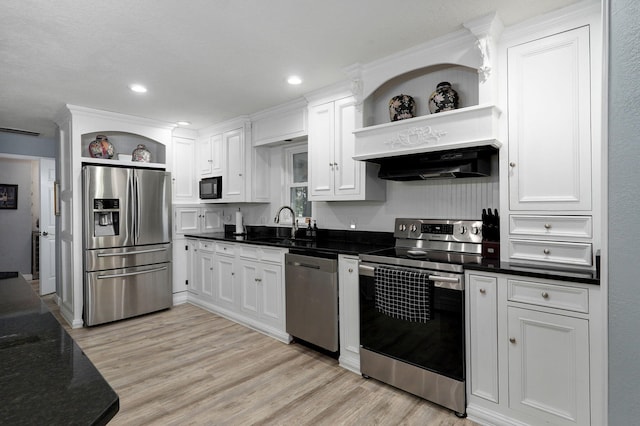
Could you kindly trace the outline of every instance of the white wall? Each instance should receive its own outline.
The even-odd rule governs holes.
[[[638,424],[640,417],[640,405],[638,401],[640,393],[640,333],[638,329],[640,322],[640,284],[638,276],[638,262],[640,258],[640,228],[637,223],[640,216],[640,195],[637,187],[640,182],[640,119],[640,87],[637,82],[640,71],[640,46],[638,42],[638,23],[640,19],[640,3],[636,0],[610,0],[610,26],[609,107],[608,164],[609,173],[608,192],[608,232],[609,332],[609,399],[608,417],[610,425],[625,425]]]
[[[28,160],[8,158],[0,158],[0,184],[18,184],[18,206],[17,210],[9,209],[0,209],[0,271],[17,271],[24,274],[31,274],[31,244],[32,222],[32,161]]]

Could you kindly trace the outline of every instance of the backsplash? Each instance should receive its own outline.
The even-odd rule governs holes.
[[[318,221],[318,226],[337,229],[348,229],[355,225],[355,229],[374,231],[387,231],[392,229],[395,217],[474,219],[480,220],[482,209],[489,207],[499,208],[499,184],[497,175],[492,177],[422,182],[387,182],[387,200],[383,202],[317,202],[313,204],[314,216]]]

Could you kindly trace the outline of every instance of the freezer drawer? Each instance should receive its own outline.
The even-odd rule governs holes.
[[[172,303],[172,263],[165,263],[138,267],[85,273],[84,294],[84,318],[86,326],[90,326],[131,317],[171,307]]]
[[[171,243],[154,245],[90,250],[85,250],[85,271],[96,271],[132,267],[140,265],[146,265],[169,262],[172,260],[172,250]]]

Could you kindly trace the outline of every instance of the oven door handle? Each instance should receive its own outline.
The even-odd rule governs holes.
[[[375,267],[373,266],[367,265],[360,263],[359,266],[359,275],[365,276],[369,276],[373,277],[374,275]]]
[[[431,281],[437,281],[449,283],[459,283],[460,279],[456,277],[446,277],[434,275],[429,275],[428,278]]]

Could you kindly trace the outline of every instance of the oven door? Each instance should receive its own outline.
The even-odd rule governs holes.
[[[448,274],[437,279],[438,272],[430,271],[429,281],[432,285],[431,318],[425,322],[416,322],[395,318],[376,310],[375,299],[376,295],[375,272],[376,265],[361,263],[359,277],[360,321],[360,343],[362,347],[376,353],[402,361],[460,381],[465,380],[464,359],[464,306],[463,275]]]

